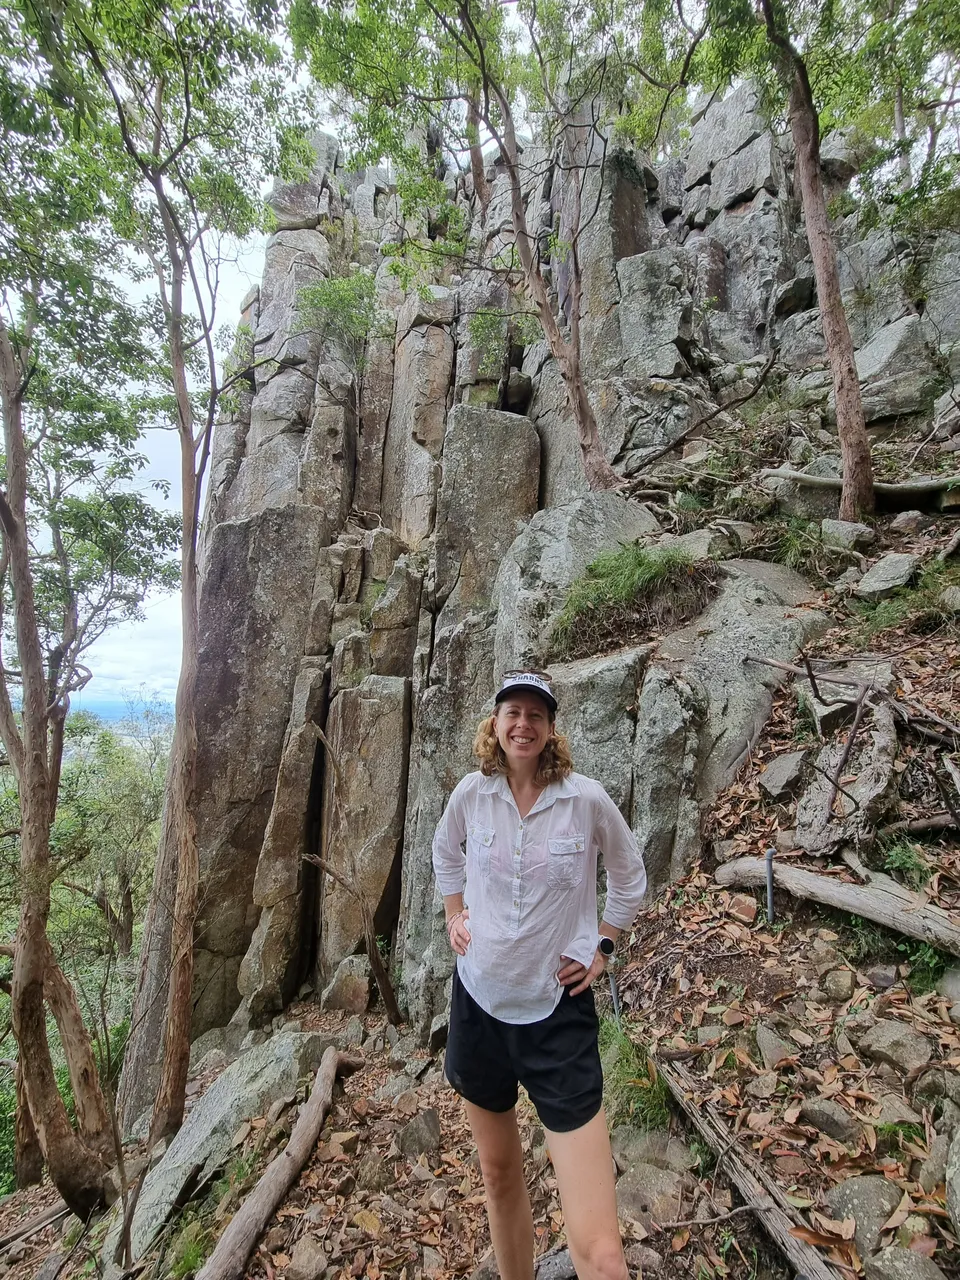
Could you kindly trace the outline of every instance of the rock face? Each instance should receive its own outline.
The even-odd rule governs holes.
[[[232,1139],[243,1122],[263,1114],[268,1103],[281,1096],[295,1094],[299,1078],[316,1070],[325,1049],[335,1041],[319,1035],[288,1032],[276,1035],[266,1043],[245,1053],[221,1074],[195,1105],[187,1121],[171,1142],[159,1163],[146,1176],[131,1227],[131,1243],[135,1259],[141,1257],[168,1219],[184,1192],[188,1195],[224,1163],[231,1149]],[[117,1226],[108,1238],[103,1256],[111,1259],[119,1231]]]
[[[570,585],[598,555],[664,537],[655,511],[618,494],[589,492],[562,379],[546,345],[514,324],[504,281],[489,267],[510,244],[508,175],[494,169],[486,223],[476,218],[469,183],[450,177],[479,260],[462,278],[446,271],[404,292],[382,249],[410,232],[387,173],[345,174],[337,140],[316,135],[316,163],[305,181],[279,187],[271,197],[279,228],[267,244],[263,280],[244,306],[255,357],[235,410],[214,432],[201,553],[197,811],[202,906],[197,928],[194,1036],[233,1020],[236,1040],[278,1011],[307,978],[320,990],[359,945],[361,897],[401,976],[407,1011],[424,1033],[444,1009],[452,963],[429,865],[433,830],[453,786],[472,765],[472,737],[500,671],[514,665],[552,663],[579,767],[604,781],[645,849],[652,892],[686,870],[700,849],[700,812],[732,776],[768,716],[777,674],[748,660],[759,655],[787,661],[823,624],[800,577],[773,564],[725,558],[718,593],[698,618],[663,638],[655,657],[643,642],[610,654],[557,664],[550,637]],[[617,142],[589,174],[584,200],[596,212],[582,238],[581,357],[605,455],[627,477],[674,447],[703,419],[738,430],[725,408],[750,388],[777,344],[783,395],[803,418],[797,465],[817,474],[839,474],[835,451],[803,452],[834,423],[811,264],[796,223],[785,140],[771,136],[753,86],[744,83],[697,114],[686,156],[657,168]],[[960,237],[935,235],[917,258],[926,308],[917,316],[897,271],[904,247],[887,230],[861,235],[844,227],[839,263],[869,418],[952,431],[942,372],[960,349],[960,318],[953,301]],[[309,332],[298,314],[298,290],[359,265],[372,273],[380,316],[359,371],[336,339]],[[568,170],[536,142],[537,180],[524,184],[529,214],[544,242],[572,216]],[[123,1100],[128,1123],[147,1104],[163,1021],[140,1018]],[[696,559],[733,555],[753,537],[749,526],[731,521],[677,539]],[[158,911],[139,1009],[163,1008],[170,922]],[[781,485],[775,497],[831,520],[837,513],[836,492]],[[858,586],[874,599],[909,577],[908,556],[884,558]],[[549,263],[550,300],[567,320],[574,295],[565,261]],[[855,171],[841,139],[824,140],[830,180],[838,191]],[[863,530],[827,524],[825,537],[850,547],[865,540]],[[470,319],[480,311],[491,317],[482,341]]]

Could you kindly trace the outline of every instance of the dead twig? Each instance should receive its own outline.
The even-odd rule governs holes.
[[[868,694],[866,690],[861,690],[857,700],[855,716],[833,778],[827,802],[826,809],[828,817],[833,814],[833,806],[841,786],[840,780],[851,754],[855,739],[863,719]]]
[[[693,1226],[703,1226],[712,1225],[742,1213],[751,1212],[759,1213],[776,1208],[772,1200],[765,1204],[760,1202],[753,1204],[738,1206],[714,1216],[704,1219],[689,1219],[657,1224],[660,1230],[664,1231]]]

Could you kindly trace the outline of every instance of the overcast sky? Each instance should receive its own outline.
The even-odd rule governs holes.
[[[120,625],[107,633],[89,650],[84,660],[94,674],[86,688],[70,700],[74,709],[84,708],[111,719],[125,715],[129,698],[160,699],[173,703],[179,671],[181,642],[180,599],[178,595],[153,595],[145,602],[143,622]],[[235,324],[239,319],[241,302],[251,285],[259,283],[262,271],[264,242],[262,237],[246,246],[235,268],[221,279],[219,315],[224,323]],[[175,431],[154,430],[146,433],[141,448],[150,461],[140,480],[145,485],[156,479],[170,482],[169,507],[179,510],[179,446]],[[162,494],[152,495],[157,504],[163,503]]]

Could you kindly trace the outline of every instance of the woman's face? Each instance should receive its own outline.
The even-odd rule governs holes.
[[[518,764],[538,759],[550,735],[552,722],[545,702],[536,694],[523,689],[512,693],[498,705],[494,718],[494,727],[497,738],[509,764]]]

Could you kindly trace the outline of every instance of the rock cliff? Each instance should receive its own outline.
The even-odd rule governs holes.
[[[244,314],[253,336],[250,384],[234,417],[217,428],[203,538],[199,728],[202,907],[197,932],[195,1036],[232,1018],[260,1023],[279,1011],[305,980],[324,984],[361,942],[361,895],[391,950],[408,1013],[423,1031],[443,1007],[451,965],[429,863],[433,829],[453,785],[471,766],[471,738],[499,671],[521,662],[551,662],[579,769],[602,780],[635,829],[648,862],[652,892],[686,870],[700,849],[700,812],[729,781],[768,714],[776,672],[741,662],[750,653],[787,660],[822,623],[805,584],[793,571],[743,556],[724,559],[714,596],[701,615],[662,639],[557,664],[550,632],[570,584],[601,551],[664,536],[658,514],[637,500],[586,490],[562,383],[545,347],[507,321],[481,344],[470,315],[508,301],[493,273],[476,268],[404,294],[385,266],[380,247],[398,238],[400,207],[386,171],[349,172],[334,140],[321,136],[310,180],[274,192],[277,228],[268,245],[264,275]],[[612,148],[584,244],[584,364],[607,455],[627,478],[680,443],[701,418],[734,435],[741,428],[733,406],[774,352],[790,462],[830,465],[837,451],[819,315],[786,142],[771,134],[747,85],[697,115],[686,157],[658,167]],[[960,426],[949,387],[960,367],[960,311],[952,296],[960,265],[960,236],[944,233],[916,247],[881,231],[859,232],[853,217],[840,226],[842,275],[870,422],[879,427],[908,417],[917,430]],[[375,274],[379,319],[357,379],[336,342],[305,325],[296,300],[302,287],[350,270],[353,263]],[[494,166],[490,207],[471,230],[474,247],[492,262],[507,226],[505,178]],[[538,155],[548,179],[529,184],[533,223],[549,231],[563,214],[563,176]],[[827,171],[838,192],[854,173],[840,140],[826,140]],[[729,528],[697,545],[737,550]],[[551,278],[559,310],[567,304],[562,263]],[[469,209],[469,180],[458,179],[457,196]],[[307,854],[338,871],[326,877]],[[835,494],[819,494],[835,515]]]

